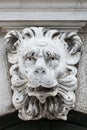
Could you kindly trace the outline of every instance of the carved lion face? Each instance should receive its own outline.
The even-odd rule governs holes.
[[[28,83],[28,86],[29,96],[36,96],[43,104],[45,101],[46,97],[51,96],[55,96],[57,93],[57,88],[59,83],[58,82],[58,78],[64,74],[66,70],[66,63],[65,58],[67,55],[67,51],[66,53],[63,45],[60,45],[63,43],[59,40],[55,41],[49,38],[49,39],[43,37],[42,39],[38,38],[24,39],[23,42],[22,46],[20,47],[18,51],[19,59],[19,70],[23,78],[27,79]],[[59,42],[59,46],[58,44]]]
[[[8,60],[11,65],[10,71],[12,88],[14,93],[13,94],[13,103],[16,109],[19,109],[19,117],[25,120],[34,119],[38,119],[43,117],[52,118],[57,118],[66,119],[66,116],[70,108],[74,107],[75,100],[75,96],[74,91],[76,89],[77,85],[77,80],[76,76],[77,72],[76,66],[75,68],[74,65],[77,64],[80,58],[80,54],[81,40],[77,34],[75,33],[65,33],[61,34],[56,30],[48,30],[44,28],[40,28],[32,27],[33,28],[28,28],[23,30],[22,34],[16,31],[12,31],[7,34],[5,38],[6,42],[6,46],[8,54]]]

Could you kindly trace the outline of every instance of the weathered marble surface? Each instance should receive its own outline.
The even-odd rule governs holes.
[[[76,108],[74,108],[78,111],[82,111],[81,112],[87,113],[87,41],[83,39],[84,43],[83,41],[82,52],[82,53],[79,65],[78,72],[78,87],[76,93]]]
[[[21,30],[25,27],[32,26],[44,26],[57,27],[61,32],[66,31],[73,31],[78,32],[79,29],[83,26],[85,26],[87,19],[87,1],[85,0],[53,0],[45,1],[47,0],[24,0],[26,1],[20,0],[14,0],[16,1],[10,0],[1,0],[0,3],[0,32],[1,30],[0,37],[0,115],[3,115],[11,112],[14,111],[14,110],[11,99],[12,97],[12,92],[10,86],[10,80],[8,70],[8,66],[7,59],[4,46],[4,39],[3,39],[8,29],[9,30],[16,29]],[[75,110],[87,113],[87,40],[86,40],[83,45],[82,50],[82,56],[79,64],[78,75],[78,87],[76,93],[76,105]],[[86,34],[87,30],[83,32],[84,34],[85,32]],[[4,30],[5,34],[2,33]]]
[[[0,64],[1,62],[0,67],[0,116],[4,115],[5,114],[10,113],[14,110],[11,99],[12,95],[12,92],[10,86],[10,82],[8,70],[8,66],[6,54],[4,44],[4,37],[6,33],[5,34],[1,33],[0,36]],[[86,113],[87,113],[87,43],[86,39],[85,42],[83,37],[83,43],[84,43],[82,47],[82,53],[79,65],[78,72],[78,87],[76,93],[76,105],[75,110],[80,111]]]
[[[4,44],[4,39],[3,38],[5,34],[4,35],[0,34],[0,115],[3,115],[9,113],[13,111],[12,102],[11,100],[12,94],[10,86],[10,83],[8,69],[8,65],[6,55]]]
[[[1,0],[0,3],[0,20],[2,21],[6,20],[7,21],[17,21],[15,20],[19,21],[26,20],[26,21],[31,20],[37,21],[38,20],[44,20],[42,21],[49,20],[56,20],[54,21],[63,20],[73,20],[71,21],[78,20],[87,20],[87,1],[85,0],[47,0],[49,1],[45,0],[14,0]]]
[[[52,29],[41,27],[31,27],[29,28],[25,28],[21,33],[18,31],[13,30],[13,31],[8,32],[5,37],[5,45],[7,53],[8,63],[10,63],[9,72],[10,76],[11,88],[13,92],[12,98],[12,102],[16,110],[18,110],[18,115],[21,119],[26,120],[38,119],[42,118],[55,119],[62,119],[66,120],[68,112],[75,107],[75,91],[77,87],[77,71],[78,67],[75,65],[79,62],[81,53],[80,51],[82,44],[82,42],[80,38],[77,34],[73,32],[61,33],[56,29]]]

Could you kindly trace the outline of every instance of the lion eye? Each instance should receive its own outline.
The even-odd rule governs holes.
[[[53,61],[57,60],[55,61],[58,61],[60,60],[60,56],[56,56],[54,57],[50,57],[49,60]]]
[[[51,60],[55,60],[54,56],[53,58],[52,56]]]
[[[25,56],[25,60],[30,61],[36,61],[37,57],[37,55],[33,52],[29,52],[31,53],[27,53]]]
[[[37,59],[33,57],[28,57],[28,58],[29,61],[33,61]]]
[[[28,58],[30,62],[32,59],[31,57]]]

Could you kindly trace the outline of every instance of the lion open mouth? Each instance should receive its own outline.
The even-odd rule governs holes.
[[[34,88],[29,87],[28,90],[28,95],[31,96],[35,96],[39,99],[41,103],[44,103],[47,97],[50,96],[56,96],[58,92],[57,85],[55,86],[50,88],[46,88],[42,86],[41,86]]]

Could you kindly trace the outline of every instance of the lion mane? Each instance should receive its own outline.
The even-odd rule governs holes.
[[[10,65],[9,71],[11,80],[11,88],[13,92],[12,101],[14,106],[16,110],[18,110],[18,117],[24,120],[28,120],[44,118],[53,119],[61,119],[66,120],[67,118],[68,111],[74,108],[75,106],[75,91],[77,87],[77,65],[80,59],[80,53],[82,42],[80,38],[77,34],[78,33],[71,32],[65,33],[61,33],[56,29],[52,29],[41,27],[31,27],[25,29],[21,32],[14,30],[7,33],[5,37],[5,46],[7,51],[8,61]],[[57,51],[60,56],[63,55],[61,65],[59,65],[60,63],[59,61],[57,69],[60,71],[56,72],[55,72],[57,76],[56,77],[58,84],[54,85],[56,86],[54,87],[51,86],[49,89],[49,85],[47,86],[47,83],[42,84],[46,84],[45,88],[42,88],[42,86],[39,86],[39,88],[34,88],[36,87],[31,88],[31,86],[24,71],[24,68],[20,59],[21,59],[25,58],[24,54],[28,49],[28,44],[30,44],[29,46],[33,48],[32,45],[36,47],[40,46],[42,48],[46,47],[51,46],[51,42],[55,44],[54,49],[56,44],[59,48]],[[54,77],[50,76],[47,81],[51,83]],[[47,90],[49,94],[47,96],[46,94]],[[52,49],[48,49],[53,51],[52,47],[49,47]],[[46,54],[51,55],[47,51]],[[38,90],[38,92],[37,93],[34,91]],[[48,68],[49,70],[49,66],[52,64],[49,64]],[[42,89],[44,90],[42,92],[41,88]],[[45,78],[44,82],[46,82]],[[40,84],[40,80],[39,83],[37,84]],[[58,74],[60,72],[59,76]],[[33,57],[33,52],[32,55]]]

